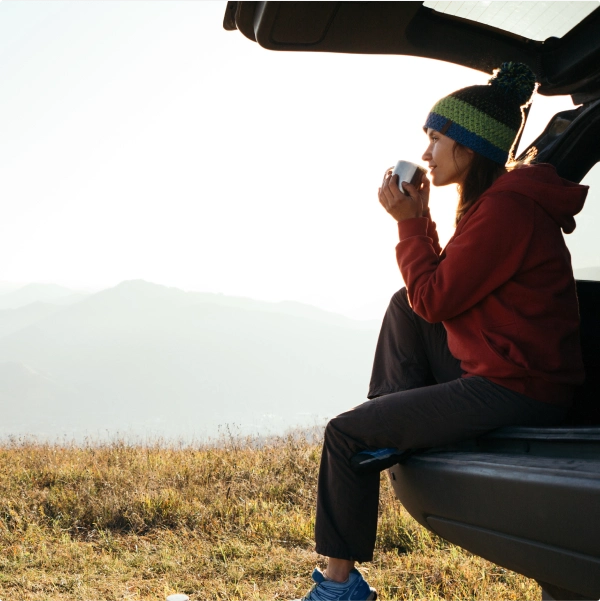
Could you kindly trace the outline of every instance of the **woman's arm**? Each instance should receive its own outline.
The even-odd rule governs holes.
[[[437,255],[442,252],[435,224],[432,219],[429,207],[430,187],[430,181],[424,174],[418,188],[406,182],[402,183],[403,188],[409,195],[401,194],[398,185],[398,175],[392,177],[392,168],[386,171],[382,185],[378,192],[380,202],[388,212],[399,222],[407,218],[424,217],[428,220],[427,229],[427,236],[431,238],[432,245]]]
[[[397,246],[397,259],[414,310],[427,321],[436,322],[450,319],[469,309],[511,278],[519,268],[529,245],[534,225],[534,202],[518,194],[505,192],[484,195],[461,222],[453,239],[446,247],[443,260],[435,251],[427,232],[427,219],[407,219],[399,222],[400,242]]]
[[[442,250],[441,246],[439,242],[439,237],[437,231],[435,222],[432,220],[431,215],[429,208],[426,209],[428,210],[423,212],[423,217],[428,218],[427,235],[432,240],[432,244],[437,255],[441,254]]]

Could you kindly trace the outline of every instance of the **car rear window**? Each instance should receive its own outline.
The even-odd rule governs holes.
[[[562,37],[592,12],[599,7],[599,3],[595,1],[567,2],[539,1],[518,1],[514,2],[492,1],[466,1],[462,2],[452,1],[426,1],[423,5],[436,11],[484,24],[537,41],[543,41],[550,37]]]

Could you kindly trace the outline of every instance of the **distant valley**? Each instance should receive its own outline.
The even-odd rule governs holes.
[[[88,296],[55,286],[33,285],[0,294],[0,400],[4,418],[0,426],[0,438],[32,436],[44,439],[94,440],[118,437],[140,440],[162,437],[172,440],[203,440],[227,429],[238,434],[278,434],[292,427],[319,424],[328,418],[365,400],[379,323],[356,321],[306,305],[291,302],[271,303],[216,294],[188,292],[138,280],[124,282],[115,287]]]

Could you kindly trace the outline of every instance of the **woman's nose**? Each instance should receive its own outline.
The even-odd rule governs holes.
[[[422,161],[427,161],[432,158],[432,151],[433,143],[431,140],[430,142],[422,156]]]

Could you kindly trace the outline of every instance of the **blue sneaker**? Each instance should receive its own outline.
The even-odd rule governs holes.
[[[327,580],[321,571],[316,567],[312,574],[312,578],[316,583],[306,596],[299,601],[371,601],[377,599],[377,592],[367,584],[358,570],[353,568],[347,581],[343,583],[339,583],[331,580]]]

